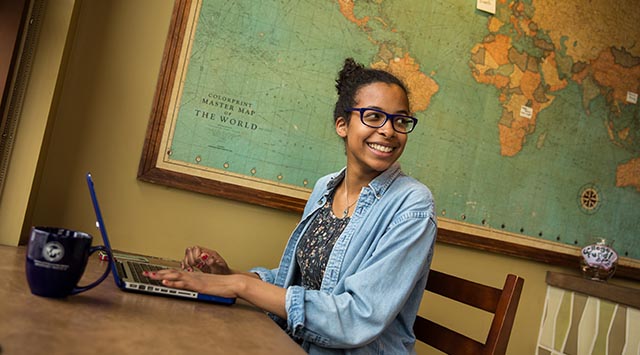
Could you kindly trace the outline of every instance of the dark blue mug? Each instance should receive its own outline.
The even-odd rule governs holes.
[[[78,286],[87,264],[90,255],[97,251],[104,251],[111,257],[109,250],[103,246],[92,246],[92,236],[86,233],[55,227],[32,227],[29,240],[26,259],[26,274],[29,286],[33,294],[47,297],[60,298],[86,291],[98,285],[108,276],[110,270],[108,262],[102,276],[94,282],[85,286]]]

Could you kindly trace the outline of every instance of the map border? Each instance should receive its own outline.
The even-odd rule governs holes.
[[[229,199],[297,213],[301,213],[304,208],[308,194],[303,189],[275,182],[269,182],[238,174],[223,173],[192,164],[170,160],[167,146],[177,115],[170,115],[179,101],[182,76],[188,65],[185,54],[192,42],[193,35],[185,39],[195,21],[198,5],[207,0],[175,0],[153,104],[138,171],[138,180]],[[438,241],[449,244],[467,247],[526,259],[553,265],[579,269],[580,251],[578,247],[470,224],[446,218],[438,217]],[[640,260],[624,257],[620,257],[615,276],[640,281]]]

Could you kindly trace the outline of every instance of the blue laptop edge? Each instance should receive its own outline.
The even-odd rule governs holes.
[[[94,210],[97,220],[97,226],[100,231],[104,245],[110,252],[113,255],[113,251],[110,244],[106,228],[98,201],[92,176],[90,172],[86,173],[86,178]],[[173,296],[169,294],[152,292],[146,292],[133,289],[127,288],[124,281],[120,277],[117,270],[117,266],[113,256],[109,259],[113,276],[117,287],[126,291],[136,291],[152,295]],[[197,300],[229,305],[234,304],[236,299],[205,294],[197,292]],[[185,297],[175,296],[173,297],[191,299]]]

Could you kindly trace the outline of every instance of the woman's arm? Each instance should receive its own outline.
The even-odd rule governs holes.
[[[146,273],[146,276],[156,280],[161,280],[164,286],[185,289],[207,294],[233,298],[241,298],[286,320],[286,312],[284,307],[286,290],[261,280],[257,273],[238,271],[230,268],[224,259],[217,251],[196,246],[186,248],[184,257],[181,263],[182,270],[164,270],[153,273]],[[195,269],[199,269],[203,272],[191,272]]]
[[[151,273],[144,273],[147,277],[157,280],[162,280],[162,284],[167,287],[186,289],[202,293],[231,298],[241,298],[264,310],[272,313],[284,319],[287,319],[285,305],[286,289],[274,285],[259,279],[257,275],[253,273],[238,273],[226,275],[211,274],[171,269],[167,269]]]

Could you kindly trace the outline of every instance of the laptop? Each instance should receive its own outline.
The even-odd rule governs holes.
[[[96,224],[100,231],[105,247],[110,251],[112,256],[109,260],[116,286],[123,290],[158,295],[176,297],[228,305],[235,303],[235,298],[230,298],[204,294],[187,290],[172,288],[164,286],[159,281],[150,279],[142,275],[142,271],[155,271],[167,268],[172,264],[175,268],[176,262],[170,263],[166,259],[143,256],[116,251],[111,248],[111,244],[109,240],[105,223],[100,209],[94,184],[91,174],[87,173],[86,178],[94,209],[97,220]]]

